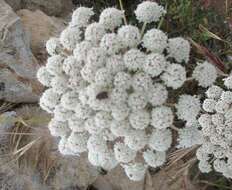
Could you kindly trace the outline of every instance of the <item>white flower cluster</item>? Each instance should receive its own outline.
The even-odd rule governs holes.
[[[179,97],[179,100],[177,104],[176,103],[177,114],[178,118],[184,121],[186,121],[186,124],[189,126],[191,126],[196,123],[197,118],[199,113],[200,113],[201,107],[200,99],[198,97],[185,94]]]
[[[178,143],[177,148],[188,148],[192,147],[196,145],[201,145],[203,141],[203,137],[199,128],[200,126],[198,122],[195,122],[195,123],[191,125],[187,125],[183,128],[178,130]]]
[[[217,71],[215,67],[211,64],[208,62],[206,61],[202,63],[198,63],[194,70],[192,75],[195,80],[198,81],[199,86],[206,88],[212,85],[216,81],[217,77]]]
[[[149,23],[159,21],[160,17],[166,13],[166,12],[163,7],[158,5],[158,4],[154,2],[146,1],[146,2],[139,4],[136,10],[135,9],[136,18],[137,18],[139,22]]]
[[[59,148],[60,152],[65,155],[78,155],[84,152],[88,152],[88,158],[92,165],[101,167],[107,170],[111,170],[118,164],[122,165],[128,177],[132,180],[140,180],[144,177],[147,166],[160,167],[166,161],[166,151],[170,148],[172,141],[172,133],[170,128],[173,124],[174,116],[172,109],[165,105],[168,98],[168,92],[167,87],[174,89],[180,88],[186,80],[186,68],[180,63],[189,61],[190,46],[187,40],[180,38],[169,39],[165,33],[158,29],[150,29],[141,37],[141,32],[136,26],[128,25],[122,25],[124,12],[115,8],[106,8],[101,14],[98,22],[91,22],[91,18],[94,14],[91,8],[79,7],[73,14],[70,24],[61,34],[60,38],[52,38],[46,43],[47,50],[50,55],[46,65],[40,68],[37,74],[39,81],[48,88],[43,94],[40,100],[40,106],[54,116],[48,126],[53,136],[60,137]],[[135,11],[138,21],[148,23],[158,21],[166,11],[154,2],[147,1],[140,4]],[[197,115],[200,109],[199,100],[194,97],[183,96],[180,101],[178,114],[181,119],[194,121],[192,117]],[[186,110],[192,109],[193,114],[187,115]],[[172,63],[167,60],[172,57]],[[183,105],[184,101],[188,105]]]
[[[213,169],[221,173],[228,178],[232,178],[232,150],[231,146],[232,140],[232,90],[230,82],[230,76],[225,79],[224,83],[227,88],[223,89],[220,87],[214,85],[208,88],[206,95],[207,96],[203,103],[203,108],[205,112],[201,114],[198,120],[201,126],[201,132],[204,138],[204,140],[201,146],[197,151],[197,157],[199,161],[199,169],[203,172],[208,173]]]

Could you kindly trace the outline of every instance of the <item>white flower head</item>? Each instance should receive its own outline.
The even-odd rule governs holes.
[[[145,129],[150,123],[150,116],[149,112],[148,112],[145,110],[137,110],[133,112],[129,115],[129,119],[131,126],[135,129]]]
[[[73,152],[77,154],[80,153],[87,151],[87,145],[88,139],[89,137],[87,133],[78,133],[74,132],[68,137],[67,141],[67,145],[69,149]]]
[[[115,33],[108,33],[110,34],[105,34],[101,40],[100,45],[100,46],[107,54],[112,55],[118,53],[122,48],[122,39],[118,37]]]
[[[47,89],[43,94],[40,99],[40,102],[39,102],[42,109],[43,109],[49,113],[52,113],[56,105],[58,105],[60,96],[59,94],[53,91],[53,89]]]
[[[207,150],[203,149],[202,145],[201,147],[197,149],[196,156],[198,160],[203,161],[208,161],[210,158],[209,154]]]
[[[73,56],[68,56],[63,62],[63,70],[65,73],[66,74],[72,76],[73,76],[77,75],[80,71],[82,67],[83,66],[81,61],[79,61]]]
[[[107,68],[112,72],[110,73],[115,74],[121,71],[124,71],[125,67],[125,64],[124,64],[122,56],[118,55],[113,55],[109,57],[106,60],[106,68]]]
[[[101,167],[106,170],[109,171],[107,170],[111,170],[117,166],[118,164],[117,160],[116,160],[114,155],[112,151],[110,150],[104,152],[98,153],[99,155],[100,167]]]
[[[140,180],[144,179],[146,170],[147,168],[144,164],[140,163],[130,163],[132,164],[125,165],[123,166],[126,174],[130,180],[136,181],[140,181]]]
[[[215,85],[210,86],[208,89],[207,88],[206,94],[208,98],[219,99],[221,95],[223,90],[221,90],[223,89]]]
[[[217,102],[213,99],[205,99],[202,106],[203,108],[206,112],[210,112],[210,113],[214,112],[215,108]]]
[[[171,108],[165,106],[161,106],[159,107],[153,108],[151,115],[151,125],[157,129],[165,129],[171,126],[173,123],[174,118]]]
[[[172,141],[172,134],[170,130],[168,129],[160,129],[162,130],[154,129],[149,139],[149,146],[153,149],[157,151],[162,151],[160,152],[166,151],[170,148]]]
[[[181,119],[185,121],[190,122],[190,123],[195,121],[201,109],[200,100],[196,97],[189,95],[181,95],[179,98],[178,104],[176,105],[177,113],[178,116],[180,120]]]
[[[126,145],[123,143],[122,143],[119,142],[114,144],[114,151],[115,157],[118,162],[127,163],[134,160],[136,156],[136,151],[135,151],[131,149]]]
[[[137,49],[132,49],[128,51],[124,54],[124,61],[125,65],[128,70],[135,71],[142,68],[142,66],[144,63],[146,57],[144,53]]]
[[[93,8],[82,7],[80,7],[78,8],[74,11],[72,15],[72,19],[70,24],[71,26],[84,27],[88,25],[90,19],[94,14],[93,10],[91,9]]]
[[[114,105],[112,108],[112,112],[111,114],[114,119],[118,121],[122,121],[126,119],[128,116],[130,112],[130,109],[127,104],[123,103],[117,105]]]
[[[172,143],[172,133],[171,129],[175,123],[174,108],[169,107],[176,99],[170,91],[180,88],[186,80],[186,65],[181,65],[183,61],[188,63],[190,47],[187,41],[178,37],[169,39],[165,32],[158,29],[145,29],[146,24],[158,21],[166,12],[163,7],[154,2],[148,1],[139,4],[135,12],[138,22],[143,22],[143,29],[131,24],[123,24],[123,19],[126,23],[124,11],[113,8],[103,10],[98,21],[95,20],[93,8],[80,7],[73,12],[72,19],[68,26],[63,31],[59,37],[50,39],[46,45],[49,56],[47,64],[38,70],[37,77],[42,84],[47,87],[40,100],[40,107],[53,115],[49,127],[52,135],[61,138],[58,147],[60,154],[78,156],[82,153],[87,152],[89,162],[93,165],[109,171],[119,164],[124,168],[126,173],[131,180],[137,181],[143,179],[148,166],[159,167],[165,163],[167,151]],[[211,90],[209,99],[216,102],[215,107],[211,113],[206,113],[209,117],[200,117],[198,122],[202,125],[200,133],[208,138],[209,143],[202,142],[209,155],[215,152],[215,157],[222,158],[225,152],[216,147],[220,144],[224,150],[228,150],[228,142],[232,141],[231,119],[232,113],[230,106],[232,102],[231,93],[218,90]],[[180,129],[179,142],[186,148],[201,138],[195,139],[198,129],[191,128],[199,115],[200,109],[200,102],[198,98],[184,94],[176,107],[179,118],[187,122],[188,128]],[[225,175],[230,176],[230,171],[224,171]],[[209,111],[205,102],[204,109]],[[180,94],[173,91],[176,95]]]
[[[112,119],[111,115],[110,114],[110,113],[102,111],[100,112],[99,112],[96,114],[94,120],[95,118],[96,127],[103,129],[106,128],[110,128],[111,123]]]
[[[58,148],[59,152],[63,155],[72,155],[73,156],[74,155],[79,156],[79,154],[76,154],[71,151],[67,146],[67,137],[62,137],[59,142],[58,144]]]
[[[216,80],[217,76],[217,71],[215,67],[211,64],[209,62],[205,61],[204,63],[198,63],[198,64],[195,68],[193,72],[193,78],[197,80],[200,86],[204,87],[208,87],[212,85]]]
[[[82,119],[77,117],[74,113],[69,119],[68,117],[68,124],[70,129],[74,132],[83,132],[85,131],[85,127],[84,122],[85,120]]]
[[[98,48],[94,47],[95,48],[91,48],[88,52],[87,56],[87,60],[86,60],[87,62],[85,66],[86,66],[93,69],[97,69],[101,67],[105,64],[106,56],[105,52],[102,48]]]
[[[103,135],[97,134],[93,134],[95,135],[91,135],[88,140],[87,145],[87,149],[88,147],[89,152],[94,152],[98,153],[99,152],[103,152],[107,150],[108,148],[106,142],[102,136]]]
[[[167,50],[169,55],[168,56],[173,58],[178,62],[183,62],[187,63],[189,61],[190,51],[190,45],[188,41],[183,38],[179,37],[175,37],[177,38],[172,38],[168,40],[168,46]]]
[[[148,31],[147,31],[144,36],[142,42],[143,42],[143,46],[149,50],[155,53],[163,53],[164,49],[167,48],[168,43],[167,42],[168,38],[165,33],[158,29],[152,29]]]
[[[88,161],[94,166],[98,166],[98,168],[101,164],[99,153],[91,150],[88,150]]]
[[[230,106],[231,105],[226,102],[227,101],[220,100],[216,103],[215,108],[215,110],[219,113],[224,113],[229,110]]]
[[[48,127],[50,132],[52,136],[60,137],[64,137],[68,135],[70,131],[69,127],[68,126],[67,122],[57,121],[59,120],[53,119],[49,122]]]
[[[130,93],[128,100],[128,104],[130,108],[134,110],[146,108],[144,107],[146,106],[148,101],[146,95],[144,93],[140,92],[135,92],[131,94]]]
[[[97,45],[98,45],[103,37],[106,33],[105,29],[103,25],[99,23],[93,23],[89,25],[88,26],[85,31],[85,40],[89,41],[94,44]]]
[[[57,75],[62,74],[62,67],[64,59],[64,57],[60,55],[54,55],[50,57],[49,57],[47,61],[46,68],[49,73],[53,75]]]
[[[74,91],[69,91],[64,94],[62,96],[60,102],[61,100],[61,105],[65,108],[69,110],[75,110],[76,105],[79,103],[79,98],[78,94]]]
[[[125,144],[130,148],[133,150],[137,151],[141,149],[146,145],[148,141],[148,137],[145,132],[144,130],[131,130],[133,131],[129,131],[131,132],[125,136]]]
[[[106,87],[112,85],[113,79],[112,73],[107,68],[103,67],[104,68],[101,68],[96,71],[95,78],[95,83],[98,85]]]
[[[151,86],[152,86],[152,81],[151,77],[147,74],[143,72],[139,72],[135,74],[134,75],[132,79],[132,86],[135,91],[147,92],[149,91]]]
[[[227,167],[228,167],[226,162],[225,161],[220,159],[216,159],[213,163],[214,169],[218,172],[224,173],[225,170],[226,172]]]
[[[120,107],[118,107],[118,105],[123,104],[125,104],[128,98],[128,94],[125,89],[118,88],[114,88],[110,94],[110,98],[113,104],[116,105],[117,110],[118,108],[120,109]],[[126,106],[121,106],[124,107]],[[114,110],[114,107],[113,108]]]
[[[197,123],[190,126],[187,126],[182,129],[181,128],[178,132],[179,135],[178,140],[178,148],[189,148],[195,145],[199,145],[203,143],[203,137],[199,129],[199,124],[196,122]]]
[[[126,25],[119,28],[118,32],[118,36],[119,36],[121,40],[122,38],[122,43],[124,47],[134,48],[135,47],[140,43],[140,40],[141,36],[138,28],[134,26],[130,25]]]
[[[229,104],[232,104],[232,92],[230,91],[223,91],[221,95],[221,100]]]
[[[166,152],[162,152],[149,150],[147,150],[143,153],[143,157],[146,163],[150,166],[155,168],[158,167],[162,166],[165,163],[166,159]]]
[[[76,91],[82,90],[85,86],[86,88],[87,82],[88,81],[85,81],[82,77],[80,72],[76,73],[76,75],[70,76],[68,79],[68,87],[73,90]]]
[[[60,41],[64,48],[66,48],[68,50],[73,50],[76,46],[76,44],[80,42],[81,38],[81,35],[82,33],[79,27],[71,27],[71,26],[67,28],[61,33],[60,40]]]
[[[145,1],[138,5],[136,11],[135,9],[135,14],[138,21],[141,22],[148,23],[155,22],[159,21],[160,17],[164,15],[166,12],[162,6],[160,6],[155,2]]]
[[[165,58],[162,54],[152,53],[153,54],[149,54],[146,58],[143,69],[144,69],[144,71],[153,77],[155,77],[161,74],[165,69],[167,65],[166,59]]]
[[[130,121],[123,120],[125,121],[121,121],[113,120],[111,123],[110,129],[112,133],[116,136],[122,137],[126,136],[133,130],[130,125],[129,122]]]
[[[160,83],[154,83],[150,88],[148,92],[148,99],[149,103],[150,103],[154,106],[158,106],[164,104],[168,98],[168,92],[165,86]]]
[[[56,106],[55,105],[54,114],[54,118],[58,120],[59,121],[67,121],[68,119],[68,118],[72,117],[73,113],[73,111],[66,109],[60,104]]]
[[[45,66],[43,66],[39,68],[37,72],[37,78],[41,84],[43,84],[45,86],[49,87],[51,85],[51,81],[53,77],[54,76],[50,74]]]
[[[91,42],[87,41],[83,41],[79,43],[78,43],[73,51],[73,55],[77,61],[86,61],[87,57],[87,54],[90,48],[91,50],[92,46]]]
[[[225,118],[223,114],[219,113],[216,113],[212,115],[211,120],[212,118],[212,123],[216,126],[220,126],[224,124]]]
[[[93,112],[90,108],[90,107],[86,105],[82,105],[81,103],[77,103],[75,107],[75,114],[78,118],[85,119],[86,119],[91,116]]]
[[[106,128],[101,131],[101,132],[104,140],[109,142],[109,141],[113,142],[111,141],[116,141],[117,140],[117,136],[114,135],[109,128]]]
[[[177,89],[181,87],[184,83],[186,80],[186,71],[184,67],[178,64],[169,64],[166,69],[164,73],[162,74],[161,78],[167,86],[173,88],[173,89]]]
[[[232,75],[224,79],[224,84],[228,89],[232,89]]]
[[[95,78],[95,74],[97,70],[98,69],[90,66],[85,65],[81,70],[80,72],[81,76],[85,81],[89,83],[94,82]]]
[[[59,38],[51,37],[46,43],[46,49],[49,55],[54,55],[60,53],[62,49],[62,46],[60,42]]]
[[[104,10],[103,10],[100,16],[99,21],[100,23],[104,25],[105,28],[109,30],[113,30],[117,27],[119,27],[122,23],[123,18],[124,14],[124,12],[115,8],[108,8]]]
[[[212,171],[212,167],[208,161],[200,161],[198,165],[199,168],[201,172],[206,173],[208,173]]]
[[[92,134],[90,135],[100,134],[103,129],[104,128],[100,128],[96,126],[95,118],[93,117],[89,117],[91,118],[86,119],[84,124],[85,126],[86,131],[88,131],[88,133]]]
[[[125,89],[129,89],[131,85],[132,81],[132,79],[131,75],[125,72],[118,72],[114,77],[114,85],[116,88]]]
[[[63,75],[59,75],[55,76],[54,78],[52,78],[51,82],[51,86],[55,92],[61,95],[65,93],[68,89],[68,80],[67,76]]]
[[[211,115],[210,115],[206,113],[205,114],[201,114],[199,118],[198,117],[198,121],[201,126],[201,127],[206,128],[210,126],[211,126],[212,122],[212,118]]]

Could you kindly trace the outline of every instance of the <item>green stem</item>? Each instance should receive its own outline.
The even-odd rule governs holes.
[[[123,17],[124,21],[124,24],[127,25],[127,20],[125,15],[125,11],[123,7],[123,3],[122,0],[119,0],[120,8],[124,13],[124,19]]]
[[[225,7],[226,11],[224,12],[226,12],[226,16],[228,16],[228,0],[225,0]]]
[[[163,15],[159,23],[157,28],[160,29],[164,21],[164,17]],[[167,13],[168,5],[166,2],[165,9]]]
[[[141,39],[143,37],[146,27],[147,23],[145,21],[142,27],[141,34]]]
[[[164,17],[162,17],[158,25],[157,29],[160,29],[163,23],[164,19]]]

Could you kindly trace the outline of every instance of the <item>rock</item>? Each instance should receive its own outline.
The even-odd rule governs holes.
[[[0,0],[0,99],[6,100],[6,101],[18,103],[21,102],[36,102],[42,89],[41,85],[36,79],[36,73],[39,66],[37,62],[30,49],[30,43],[28,37],[24,32],[20,18],[15,14],[9,5],[2,0]]]
[[[41,10],[47,14],[47,15],[58,16],[65,16],[72,12],[74,6],[72,2],[72,0],[6,0],[7,3],[16,11],[20,9]]]
[[[52,180],[51,186],[56,190],[67,190],[72,188],[73,187],[78,187],[81,189],[87,189],[88,186],[94,182],[97,177],[98,173],[95,167],[94,167],[89,163],[87,158],[87,154],[85,154],[78,157],[70,157],[66,156],[62,157],[60,154],[59,157],[56,162],[55,171],[56,171],[54,176]]]
[[[46,13],[47,15],[58,16],[63,16],[68,14],[72,12],[73,6],[72,0],[22,0],[22,8],[26,9],[35,10],[39,9]],[[18,0],[14,0],[16,1]]]
[[[22,1],[23,0],[5,0],[7,4],[8,3],[14,10],[18,10],[21,9]]]
[[[106,190],[102,187],[104,186],[106,189],[111,190],[143,190],[144,184],[144,180],[137,182],[129,180],[129,179],[124,172],[124,171],[121,166],[117,166],[116,168],[108,172],[107,175],[103,176],[99,176],[93,184],[93,186],[99,189]]]
[[[53,17],[48,16],[40,10],[32,11],[26,9],[22,9],[17,12],[18,15],[21,19],[24,28],[27,33],[29,34],[32,51],[36,58],[42,61],[46,60],[46,55],[47,55],[45,46],[46,42],[50,37],[55,36],[59,36],[59,35],[65,27],[65,21],[59,18]]]

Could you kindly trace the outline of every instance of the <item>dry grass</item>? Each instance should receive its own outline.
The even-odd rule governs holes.
[[[37,173],[39,173],[41,177],[43,183],[47,183],[46,182],[49,176],[51,170],[55,163],[56,159],[51,153],[53,146],[53,141],[46,126],[49,119],[51,119],[47,115],[43,113],[37,108],[32,108],[24,107],[18,110],[18,117],[16,118],[16,122],[9,132],[5,132],[4,134],[9,136],[10,141],[9,146],[9,152],[7,155],[7,160],[5,163],[6,166],[12,167],[17,171],[25,175],[32,176]]]
[[[14,103],[4,102],[0,102],[0,114],[1,114],[13,108],[16,104]]]

